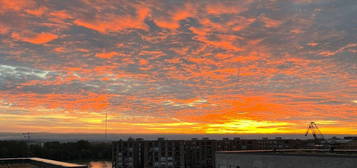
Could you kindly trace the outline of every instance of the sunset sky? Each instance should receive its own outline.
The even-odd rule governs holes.
[[[309,122],[314,121],[320,126],[322,132],[328,134],[357,134],[357,0],[197,0],[193,1],[175,0],[96,0],[0,0],[0,132],[59,132],[102,133],[105,125],[105,114],[108,114],[108,133],[185,133],[189,134],[222,133],[292,133],[303,134]]]

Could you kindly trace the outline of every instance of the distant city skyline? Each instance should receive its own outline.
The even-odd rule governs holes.
[[[0,132],[104,133],[106,113],[108,117],[108,133],[147,134],[163,133],[180,134],[303,134],[311,120],[317,123],[323,134],[357,134],[357,19],[357,0],[225,0],[171,1],[159,0],[141,1],[137,0],[99,1],[77,0],[68,1],[56,0],[49,1],[31,0],[0,0]]]
[[[103,133],[66,133],[45,133],[31,132],[29,139],[21,134],[23,133],[0,133],[0,141],[13,140],[23,140],[35,142],[59,141],[62,142],[72,142],[80,140],[85,140],[93,142],[108,142],[120,140],[127,140],[131,138],[135,139],[137,138],[141,138],[145,140],[156,140],[160,138],[163,138],[167,140],[182,140],[203,139],[207,138],[213,140],[221,140],[226,138],[231,139],[237,138],[244,139],[261,139],[265,138],[272,139],[280,138],[285,139],[299,139],[303,140],[310,139],[314,139],[312,135],[306,136],[302,134],[108,134],[106,138]],[[340,139],[344,139],[346,137],[356,137],[355,135],[343,134],[324,134],[325,138],[328,139],[335,137]]]

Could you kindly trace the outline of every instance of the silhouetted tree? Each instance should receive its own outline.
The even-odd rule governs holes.
[[[35,144],[27,145],[26,142],[20,141],[0,141],[0,157],[25,157],[29,154],[32,157],[40,157],[58,160],[111,160],[111,143],[91,143],[85,140],[81,140],[76,142],[68,142],[64,143],[58,142],[48,142],[41,144]]]

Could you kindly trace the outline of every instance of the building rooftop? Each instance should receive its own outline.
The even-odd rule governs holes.
[[[45,167],[58,168],[87,168],[87,166],[86,165],[82,165],[64,162],[46,159],[40,158],[30,157],[32,158],[0,158],[0,168],[41,168]]]
[[[356,157],[357,155],[357,150],[347,150],[335,149],[334,152],[331,152],[327,149],[282,149],[278,150],[250,150],[230,151],[218,151],[215,153],[220,154],[250,154],[269,155],[276,155],[295,156],[306,156],[306,155],[310,156],[335,157]]]

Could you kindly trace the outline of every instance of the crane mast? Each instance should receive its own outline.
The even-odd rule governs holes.
[[[317,145],[319,145],[328,146],[327,141],[326,141],[324,136],[319,129],[316,123],[315,122],[311,122],[308,126],[307,130],[305,134],[305,136],[309,136],[308,135],[311,131],[311,133],[314,138],[316,146]]]

